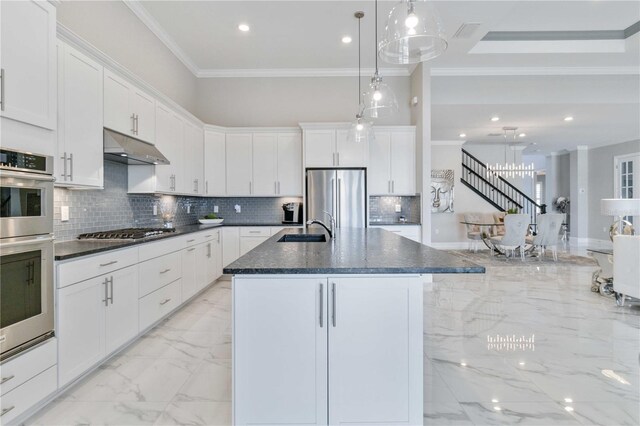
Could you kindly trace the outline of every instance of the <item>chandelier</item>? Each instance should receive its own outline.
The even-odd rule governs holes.
[[[503,127],[505,145],[504,156],[504,163],[497,163],[494,165],[486,164],[486,167],[489,173],[497,177],[508,178],[514,178],[518,177],[522,178],[527,177],[534,177],[535,173],[534,164],[526,165],[522,161],[520,164],[516,164],[515,159],[515,150],[513,153],[513,160],[510,164],[507,160],[507,153],[509,145],[507,138],[508,132],[512,132],[513,139],[513,143],[517,143],[516,136],[517,127]]]

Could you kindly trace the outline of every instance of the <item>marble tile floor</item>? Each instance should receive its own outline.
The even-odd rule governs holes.
[[[424,425],[478,425],[511,424],[562,425],[640,425],[640,306],[617,307],[613,300],[589,291],[593,266],[525,263],[521,266],[508,268],[490,267],[485,275],[435,275],[433,283],[425,284],[424,351]],[[230,281],[219,281],[204,293],[113,359],[69,390],[26,423],[36,425],[107,424],[118,425],[156,424],[227,425],[231,423],[231,354]]]

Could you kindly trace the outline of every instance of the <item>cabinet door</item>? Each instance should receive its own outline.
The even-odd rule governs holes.
[[[58,184],[88,187],[103,187],[103,67],[68,45],[60,42],[59,47],[58,74],[59,81],[58,92],[58,160]]]
[[[105,337],[106,355],[117,349],[137,335],[139,331],[138,323],[139,311],[138,266],[136,265],[116,271],[108,276],[109,280],[109,302],[105,310]]]
[[[128,135],[134,136],[134,117],[130,107],[130,94],[131,88],[128,82],[108,70],[104,69],[104,127]]]
[[[391,150],[390,152],[391,135],[387,132],[376,132],[375,139],[370,142],[369,161],[369,165],[367,173],[369,185],[369,193],[372,195],[385,195],[391,193]]]
[[[392,189],[394,194],[403,195],[416,195],[416,163],[415,134],[412,132],[395,132],[391,134],[391,171]]]
[[[281,196],[302,196],[302,148],[301,135],[297,133],[289,134],[278,134],[277,149],[277,194]]]
[[[216,233],[216,239],[212,241],[212,251],[214,259],[214,270],[213,274],[212,281],[214,281],[221,277],[223,274],[222,270],[223,268],[222,240],[222,233],[219,229]]]
[[[211,282],[209,278],[213,269],[212,263],[213,259],[210,241],[196,246],[196,268],[195,272],[196,292],[207,286]]]
[[[226,196],[226,165],[225,134],[221,132],[205,131],[204,136],[204,191],[206,195],[217,196]]]
[[[158,104],[156,110],[157,135],[156,142],[156,146],[170,161],[170,165],[161,165],[155,166],[156,186],[156,190],[160,192],[174,192],[178,191],[177,186],[178,182],[182,183],[183,179],[177,176],[182,169],[183,151],[183,144],[182,123],[178,116],[172,111],[163,105]]]
[[[308,130],[304,132],[305,167],[329,167],[338,166],[335,163],[336,141],[336,134],[335,130]]]
[[[240,237],[239,228],[235,227],[226,227],[221,230],[222,234],[222,263],[223,267],[225,267],[240,257]]]
[[[198,267],[202,268],[202,265],[198,266],[197,257],[197,246],[191,246],[182,251],[182,301],[185,302],[195,294],[198,290],[196,272],[196,268]]]
[[[253,171],[252,180],[253,184],[252,191],[252,195],[277,195],[277,156],[278,136],[274,133],[253,133]]]
[[[306,424],[327,424],[327,329],[329,325],[326,313],[327,301],[326,280],[308,278],[248,279],[235,277],[233,284],[233,340],[235,358],[233,365],[234,387],[234,419],[236,425],[259,424],[297,425]]]
[[[422,424],[423,409],[422,404],[423,375],[422,370],[423,339],[422,332],[422,286],[419,277],[394,276],[387,278],[341,278],[328,280],[331,300],[329,338],[329,425],[384,423],[390,425],[411,425]]]
[[[65,385],[83,373],[103,358],[105,350],[104,315],[107,285],[106,277],[102,276],[59,289],[57,304],[57,325],[56,332],[58,339],[58,352],[59,386]]]
[[[227,134],[226,139],[226,178],[227,194],[231,196],[248,195],[252,195],[252,134]]]
[[[266,241],[269,237],[260,236],[250,237],[240,236],[240,256],[244,255],[255,248],[259,245]]]
[[[184,166],[183,174],[185,182],[185,186],[182,192],[189,194],[203,194],[204,190],[203,179],[204,160],[203,155],[203,134],[201,129],[190,123],[185,122],[184,129]]]
[[[144,141],[151,143],[155,143],[156,117],[155,111],[156,103],[154,98],[139,90],[132,87],[131,94],[131,111],[136,115],[135,122],[135,137]]]
[[[366,167],[368,159],[368,147],[369,141],[356,142],[348,139],[348,130],[339,130],[336,132],[337,158],[337,166],[342,167]]]
[[[0,6],[0,14],[1,66],[3,73],[2,105],[0,109],[0,116],[49,129],[55,129],[57,123],[56,108],[56,7],[45,1],[1,1]]]

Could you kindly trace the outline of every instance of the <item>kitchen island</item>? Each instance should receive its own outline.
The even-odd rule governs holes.
[[[483,273],[485,268],[380,229],[340,229],[332,239],[319,230],[285,229],[225,268],[224,273],[233,274],[233,412],[235,425],[256,424],[362,424],[413,425],[422,424],[423,410],[423,299],[422,274],[449,273]]]

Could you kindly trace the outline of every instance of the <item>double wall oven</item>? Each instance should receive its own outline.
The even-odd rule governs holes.
[[[0,149],[0,360],[3,360],[53,335],[54,324],[53,241],[53,157],[5,149]]]

